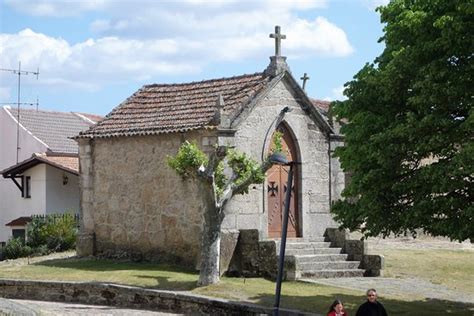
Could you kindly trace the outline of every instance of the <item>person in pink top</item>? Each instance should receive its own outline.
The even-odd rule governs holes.
[[[331,305],[327,314],[327,316],[348,316],[348,314],[344,309],[342,301],[341,301],[338,299],[336,299]]]

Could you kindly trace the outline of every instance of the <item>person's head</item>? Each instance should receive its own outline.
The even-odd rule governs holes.
[[[373,303],[375,302],[377,298],[377,294],[375,289],[372,288],[372,289],[367,290],[367,298],[369,302]]]
[[[336,311],[336,313],[341,313],[343,309],[343,305],[341,300],[337,299],[331,304],[331,305],[328,312]]]

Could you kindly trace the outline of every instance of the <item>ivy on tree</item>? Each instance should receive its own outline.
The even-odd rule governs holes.
[[[474,128],[473,115],[474,0],[447,1],[443,0],[414,1],[410,0],[394,0],[386,6],[377,9],[381,14],[381,20],[385,25],[382,40],[385,44],[384,52],[371,64],[366,64],[345,87],[346,101],[334,103],[333,109],[338,119],[346,123],[340,130],[345,136],[345,146],[336,149],[335,155],[339,157],[343,170],[352,174],[351,181],[343,192],[344,199],[335,203],[332,208],[335,217],[346,229],[362,231],[365,236],[414,234],[420,230],[435,236],[443,236],[460,241],[474,238],[473,180],[474,174]]]

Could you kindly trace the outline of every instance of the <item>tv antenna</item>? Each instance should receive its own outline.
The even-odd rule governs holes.
[[[36,79],[38,80],[39,74],[39,67],[36,72],[34,71],[29,71],[21,70],[21,61],[19,61],[18,69],[10,69],[0,68],[0,72],[1,71],[9,72],[13,74],[18,75],[18,79],[17,100],[17,133],[16,142],[17,146],[16,153],[16,163],[18,163],[19,159],[19,154],[20,146],[19,141],[20,119],[20,105],[23,104],[30,104],[31,106],[31,103],[22,103],[20,102],[21,94],[21,76],[24,75],[36,75]],[[38,106],[38,99],[36,105]]]

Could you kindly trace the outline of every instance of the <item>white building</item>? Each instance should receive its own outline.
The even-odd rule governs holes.
[[[81,131],[87,129],[97,121],[100,116],[67,112],[56,112],[39,110],[21,109],[18,123],[18,110],[5,106],[0,108],[0,168],[2,176],[0,180],[0,242],[6,242],[12,235],[12,229],[17,234],[22,230],[18,223],[25,223],[20,218],[28,217],[34,214],[43,214],[68,212],[77,212],[79,207],[78,158],[77,159],[78,148],[76,142],[70,139]]]

